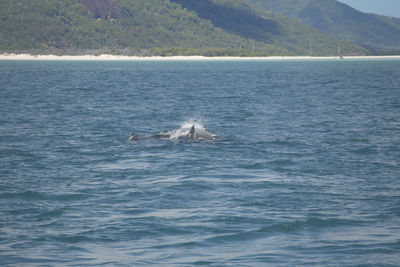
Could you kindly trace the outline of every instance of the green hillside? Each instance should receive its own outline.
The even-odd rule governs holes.
[[[250,0],[254,3],[265,8],[297,19],[305,24],[315,28],[330,35],[356,43],[377,53],[392,53],[396,51],[400,51],[400,19],[393,18],[371,14],[363,13],[335,0]]]
[[[354,55],[365,54],[369,52],[349,42],[345,42],[322,33],[301,23],[294,19],[268,11],[264,9],[258,9],[247,1],[217,0],[204,0],[200,1],[196,0],[172,0],[187,9],[195,11],[201,18],[212,22],[212,24],[230,33],[239,35],[243,37],[271,44],[275,46],[287,49],[292,55],[308,55],[310,52],[310,43],[312,48],[312,55],[316,56],[327,55],[336,55],[338,46],[340,42],[344,53]]]
[[[136,55],[195,55],[221,56],[234,55],[238,56],[275,55],[308,55],[310,43],[313,55],[335,55],[338,43],[342,42],[342,49],[345,54],[366,54],[368,51],[356,45],[329,36],[282,15],[255,8],[246,0],[99,0],[8,0],[0,2],[0,51],[5,52],[53,53],[60,54],[81,54],[106,53]]]

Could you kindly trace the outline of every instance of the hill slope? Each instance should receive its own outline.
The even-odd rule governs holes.
[[[371,14],[363,13],[335,0],[282,0],[278,1],[272,0],[249,0],[263,7],[297,19],[305,24],[313,27],[321,31],[340,38],[351,41],[367,48],[374,50],[378,53],[390,53],[390,51],[400,51],[400,19],[393,18]]]
[[[233,0],[172,0],[187,9],[194,11],[202,18],[210,21],[216,26],[234,34],[238,34],[246,38],[272,44],[275,46],[287,49],[291,54],[300,55],[308,55],[310,52],[310,43],[312,47],[312,55],[336,55],[338,44],[342,43],[343,50],[345,54],[351,54],[355,55],[368,53],[365,49],[355,46],[349,42],[344,42],[336,38],[323,34],[319,31],[298,22],[297,20],[262,9],[258,9],[247,1]]]
[[[286,17],[262,10],[258,10],[244,0],[170,0],[11,0],[0,3],[0,51],[33,51],[55,53],[97,53],[104,52],[122,54],[153,55],[197,54],[210,55],[307,55],[309,48],[309,42],[313,44],[313,55],[335,55],[338,40]],[[346,41],[343,45],[343,51],[348,54],[366,54],[367,50]]]

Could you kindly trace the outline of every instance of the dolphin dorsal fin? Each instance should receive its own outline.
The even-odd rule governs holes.
[[[193,139],[194,137],[195,130],[195,126],[193,125],[190,130],[190,138]]]

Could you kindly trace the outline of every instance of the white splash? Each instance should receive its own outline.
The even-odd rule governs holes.
[[[152,139],[161,139],[178,140],[182,139],[187,140],[214,140],[218,136],[210,132],[205,129],[202,119],[189,119],[182,123],[179,129],[168,131],[164,130],[157,134],[148,136],[141,137],[133,134],[127,139],[130,141],[136,141]]]
[[[193,128],[193,125],[195,130],[191,139],[203,140],[204,139],[208,140],[217,138],[216,137],[216,135],[209,132],[205,130],[205,128],[202,119],[198,119],[190,119],[181,124],[180,128],[176,130],[171,131],[170,139],[175,140],[185,138],[190,138],[190,133],[192,126]]]

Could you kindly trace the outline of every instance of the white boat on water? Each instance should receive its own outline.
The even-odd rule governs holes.
[[[337,55],[339,59],[344,59],[343,55],[341,53],[341,47],[339,43],[338,48],[338,50]]]

